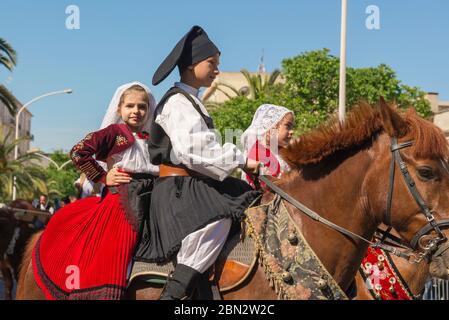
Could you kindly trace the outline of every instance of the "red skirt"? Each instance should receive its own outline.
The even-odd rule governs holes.
[[[124,209],[120,206],[120,194],[113,194],[108,192],[104,199],[94,197],[82,199],[61,209],[54,214],[33,250],[32,263],[35,278],[39,286],[44,293],[47,299],[118,299],[122,298],[126,288],[127,269],[134,253],[137,240],[137,233],[128,221]]]

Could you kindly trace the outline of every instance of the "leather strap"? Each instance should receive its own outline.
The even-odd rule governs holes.
[[[436,222],[432,212],[429,208],[417,189],[416,185],[408,170],[407,166],[400,155],[399,150],[412,145],[412,141],[410,141],[399,144],[396,137],[392,137],[391,150],[393,154],[393,158],[397,163],[403,176],[405,183],[418,206],[420,207],[421,211],[425,216],[428,222],[427,226],[432,227],[428,230],[435,230],[441,239],[440,241],[445,241],[446,239],[440,228],[440,224]],[[418,232],[414,237],[411,242],[411,247],[416,250],[419,240],[424,233],[420,232],[427,227],[426,226]]]
[[[258,179],[262,181],[272,190],[281,197],[298,209],[310,218],[323,224],[345,235],[354,240],[361,240],[371,245],[374,245],[374,243],[346,229],[341,227],[322,217],[314,211],[312,210],[295,199],[276,185],[265,176],[259,176]]]
[[[421,237],[429,233],[430,231],[435,230],[433,225],[429,224],[426,224],[423,228],[419,230],[413,238],[410,243],[411,243],[412,248],[416,248]],[[439,227],[448,227],[449,225],[449,219],[444,219],[439,221],[435,224]]]
[[[198,112],[206,124],[209,129],[214,129],[214,126],[212,118],[203,113],[200,107],[196,101],[191,97],[191,95],[182,89],[178,87],[171,87],[167,92],[161,100],[156,108],[155,112],[154,113],[156,116],[156,110],[165,104],[166,101],[172,96],[176,94],[182,94],[185,98],[189,100],[189,101],[197,112]]]
[[[411,146],[414,141],[409,141],[402,143],[398,143],[397,138],[393,137],[391,141],[391,145],[390,149],[392,153],[392,158],[390,168],[389,187],[387,201],[387,206],[385,214],[385,221],[389,227],[383,234],[382,241],[374,243],[367,239],[329,221],[295,199],[265,177],[261,176],[252,178],[254,181],[258,179],[262,181],[272,190],[282,198],[287,201],[306,215],[312,219],[321,223],[333,229],[354,240],[361,240],[376,248],[380,248],[397,256],[407,259],[411,258],[412,254],[408,252],[402,252],[396,248],[384,243],[387,238],[392,238],[390,232],[392,228],[391,223],[391,207],[393,194],[393,190],[395,170],[395,165],[397,164],[401,172],[409,191],[425,216],[428,222],[413,238],[411,242],[411,248],[416,250],[418,242],[422,235],[423,235],[434,229],[438,234],[440,243],[447,240],[447,239],[441,231],[440,227],[444,227],[449,225],[449,221],[445,220],[438,222],[435,221],[433,214],[420,194],[408,170],[406,165],[401,156],[399,150]],[[440,254],[449,249],[448,245],[438,249],[438,253]],[[404,248],[402,243],[400,247]]]
[[[181,167],[177,167],[161,164],[160,167],[159,177],[166,177],[179,176],[183,176],[187,177],[188,176],[192,176],[186,169]]]
[[[323,224],[329,227],[354,240],[355,241],[360,240],[366,243],[375,248],[380,248],[397,256],[405,259],[409,261],[411,254],[406,252],[402,252],[396,248],[392,246],[379,242],[373,242],[340,226],[339,226],[324,218],[312,210],[295,199],[276,185],[265,176],[257,176],[262,181],[272,190],[282,198],[291,204],[302,212],[310,218]],[[256,178],[255,176],[253,180]]]

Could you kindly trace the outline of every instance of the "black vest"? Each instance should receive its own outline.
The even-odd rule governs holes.
[[[214,129],[212,118],[208,117],[202,112],[200,107],[190,95],[185,91],[177,87],[171,87],[163,97],[155,109],[151,125],[150,134],[150,139],[148,145],[151,163],[155,165],[165,164],[168,165],[172,165],[170,154],[172,149],[172,145],[169,137],[161,126],[156,121],[157,111],[162,108],[170,97],[178,93],[183,95],[191,102],[193,106],[201,116],[209,129]]]

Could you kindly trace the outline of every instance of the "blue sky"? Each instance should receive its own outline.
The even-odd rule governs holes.
[[[49,97],[36,102],[29,108],[33,114],[32,129],[35,139],[32,145],[46,151],[59,149],[68,150],[88,132],[98,129],[110,99],[118,86],[128,81],[139,80],[149,85],[158,100],[176,79],[176,72],[158,87],[150,86],[152,75],[162,60],[180,38],[195,24],[201,25],[222,51],[221,71],[256,70],[263,49],[265,53],[265,63],[268,71],[280,67],[282,59],[294,56],[306,51],[329,48],[334,55],[339,55],[340,17],[340,0],[233,0],[221,1],[193,0],[189,1],[173,0],[169,1],[137,0],[122,1],[90,0],[54,1],[2,0],[0,16],[0,36],[9,41],[18,52],[18,65],[12,74],[0,69],[0,83],[6,84],[23,103],[46,92],[69,88],[73,88],[74,94]],[[439,92],[442,100],[449,100],[449,18],[449,0],[349,0],[347,64],[353,67],[366,67],[386,63],[395,69],[400,80],[409,85],[418,86],[427,91]],[[380,30],[369,30],[365,27],[366,9],[371,4],[380,8]],[[68,5],[77,5],[80,10],[80,30],[68,30],[65,25],[68,16],[65,12]]]

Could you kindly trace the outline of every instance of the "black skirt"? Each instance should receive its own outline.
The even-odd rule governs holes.
[[[232,218],[234,222],[239,222],[248,206],[260,195],[260,191],[254,191],[245,181],[230,177],[221,182],[210,178],[180,177],[166,177],[158,178],[155,182],[151,198],[151,202],[148,219],[144,223],[144,231],[136,252],[134,259],[140,261],[164,263],[170,261],[179,250],[182,240],[188,235],[204,227],[212,222],[225,218]]]
[[[132,226],[134,230],[138,233],[138,237],[141,237],[143,233],[145,217],[149,212],[151,200],[151,194],[156,176],[145,173],[131,173],[132,179],[129,184],[125,184],[115,187],[108,187],[109,191],[114,194],[119,192],[120,196],[120,204],[123,210],[125,211],[127,220]],[[103,190],[103,198],[105,195],[106,187]]]

